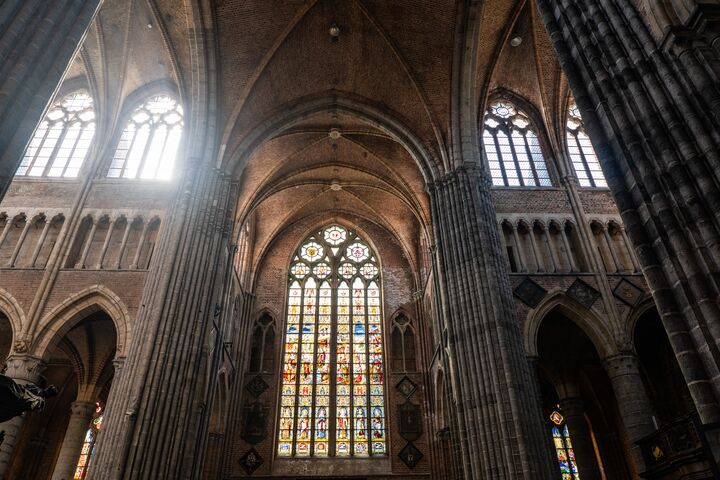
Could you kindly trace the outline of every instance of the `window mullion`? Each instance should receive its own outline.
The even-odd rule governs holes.
[[[523,138],[526,151],[529,164],[531,168],[532,173],[536,183],[536,186],[541,186],[540,183],[539,176],[536,169],[535,162],[534,158],[531,153],[527,137],[527,131],[523,134]]]
[[[146,141],[140,163],[138,169],[136,173],[135,178],[141,178],[143,168],[147,161],[148,154],[156,133],[156,125],[152,124],[149,124],[149,130],[148,137]]]
[[[36,151],[31,160],[24,175],[29,175],[29,173],[33,168],[42,149],[46,142],[51,129],[50,128],[50,124],[48,121],[48,125],[40,143],[36,149]]]
[[[319,296],[321,285],[319,278],[315,278],[316,284],[315,297],[313,345],[312,392],[312,396],[310,416],[310,455],[314,457],[315,451],[316,419],[317,401],[317,395],[318,386],[317,382],[318,372],[318,340],[320,324],[319,319],[319,311],[320,307]]]
[[[505,186],[509,186],[509,183],[507,175],[505,166],[504,157],[500,149],[499,142],[497,136],[497,129],[491,132],[494,141],[496,152],[500,166],[504,184]]]
[[[583,167],[585,170],[590,183],[592,187],[596,187],[596,183],[593,175],[591,171],[581,144],[580,144],[578,132],[574,132],[573,136],[577,145]]]
[[[69,125],[67,121],[63,121],[63,129],[56,142],[45,166],[43,170],[42,176],[44,177],[48,175],[52,164],[53,164],[56,159],[59,149],[67,135],[69,129]]]
[[[79,132],[74,142],[62,171],[60,177],[64,177],[68,167],[73,159],[74,153],[81,138],[84,132],[84,128],[82,124],[81,124]],[[52,163],[54,164],[56,157]]]
[[[291,455],[295,456],[297,452],[299,417],[300,385],[300,374],[302,362],[302,342],[304,334],[303,331],[305,299],[306,278],[301,285],[300,294],[300,304],[298,314],[298,330],[296,370],[295,375],[295,395],[293,425],[291,441],[292,445]]]
[[[512,157],[515,167],[518,178],[521,186],[526,186],[519,163],[519,162],[512,135],[512,128],[508,128],[508,142],[510,146],[512,153]]]
[[[118,178],[124,178],[125,173],[128,167],[129,158],[137,138],[139,131],[139,129],[137,125],[133,123],[134,126],[133,135],[129,145],[126,151],[127,152],[119,173]]]

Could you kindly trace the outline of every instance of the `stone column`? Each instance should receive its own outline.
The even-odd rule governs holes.
[[[567,397],[559,400],[559,404],[565,419],[566,424],[568,428],[580,475],[583,480],[601,480],[602,476],[600,470],[597,460],[596,452],[593,444],[591,430],[586,418],[582,399],[578,397]]]
[[[720,161],[720,138],[717,134],[717,93],[705,88],[706,101],[698,101],[697,85],[682,80],[683,67],[657,44],[632,2],[617,0],[535,0],[580,109],[636,254],[641,265],[703,425],[717,433],[720,420],[720,307],[717,300],[720,295],[717,278],[720,261],[720,186],[718,168]],[[714,455],[720,459],[720,435],[712,434]]]
[[[34,383],[38,380],[40,373],[44,370],[45,366],[41,359],[29,355],[11,354],[7,360],[7,368],[5,374],[20,384]],[[0,424],[0,430],[5,432],[4,439],[0,448],[0,478],[3,478],[7,470],[25,418],[25,413],[8,421]]]
[[[632,445],[632,453],[638,473],[643,472],[646,466],[639,448],[634,443],[655,431],[652,418],[653,412],[639,370],[637,356],[631,352],[623,352],[606,358],[602,362],[611,381],[620,414],[629,439]]]
[[[430,186],[437,265],[436,288],[439,292],[441,313],[448,330],[448,347],[456,399],[456,427],[464,479],[478,479],[557,478],[557,473],[552,458],[533,379],[523,347],[510,286],[507,265],[502,251],[490,189],[490,179],[472,167],[460,167],[445,178]]]
[[[101,0],[5,0],[0,5],[0,17],[3,21],[0,25],[0,201],[4,196],[5,192],[21,160],[24,150],[81,42],[99,7]]]
[[[89,427],[95,408],[95,403],[86,401],[76,401],[71,404],[71,414],[68,426],[66,430],[62,445],[56,462],[54,471],[52,476],[52,480],[72,480],[76,466],[80,455],[86,432]]]
[[[231,253],[230,236],[235,200],[235,190],[227,175],[195,160],[189,165],[180,182],[178,193],[168,213],[149,272],[129,348],[122,370],[113,385],[88,478],[98,480],[154,478],[159,479],[199,478],[208,419],[204,399],[205,389],[213,389],[214,374],[207,378],[208,345],[216,308],[223,303],[219,297]]]

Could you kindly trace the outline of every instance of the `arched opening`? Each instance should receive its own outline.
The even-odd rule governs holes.
[[[575,478],[572,464],[574,461],[580,478],[597,479],[633,479],[632,460],[627,456],[630,448],[618,409],[612,385],[595,346],[583,331],[557,308],[548,313],[540,325],[537,340],[544,417],[548,434],[555,446],[559,471],[571,480]],[[571,439],[572,450],[567,449],[566,432]],[[575,459],[568,457],[571,452]]]
[[[54,384],[58,389],[58,396],[48,399],[44,412],[28,412],[9,467],[9,478],[44,478],[51,479],[74,478],[77,467],[82,467],[78,478],[84,478],[84,469],[92,459],[92,445],[101,421],[100,417],[109,393],[114,373],[113,361],[117,346],[117,335],[114,322],[106,312],[90,306],[68,320],[70,328],[61,328],[42,356],[47,368],[42,373],[41,383]],[[84,445],[90,450],[83,453]],[[88,430],[92,431],[88,437]]]

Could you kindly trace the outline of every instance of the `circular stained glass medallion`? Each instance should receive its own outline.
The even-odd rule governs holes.
[[[345,241],[347,237],[347,233],[346,230],[339,226],[331,226],[325,230],[323,235],[325,241],[329,244],[333,246],[339,245]]]
[[[360,242],[355,242],[347,248],[346,254],[347,258],[354,262],[359,263],[367,259],[369,255],[368,246]]]
[[[304,263],[296,263],[291,267],[291,271],[292,275],[296,277],[301,279],[305,277],[309,272],[310,271],[308,266]]]
[[[319,279],[323,279],[325,278],[330,274],[331,270],[329,265],[325,263],[320,263],[313,268],[313,272]]]
[[[324,253],[323,247],[317,243],[312,241],[304,245],[301,250],[301,256],[306,260],[312,262],[316,261],[323,257]]]

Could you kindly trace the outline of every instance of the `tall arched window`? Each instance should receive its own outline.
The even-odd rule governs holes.
[[[552,423],[551,432],[561,473],[562,480],[580,480],[580,476],[578,471],[569,431],[562,414],[556,410],[549,416]]]
[[[137,108],[132,114],[122,134],[107,175],[110,178],[131,178],[167,180],[172,176],[172,170],[179,147],[183,129],[183,110],[179,103],[171,97],[166,95],[159,95],[151,98]]]
[[[552,186],[552,184],[536,132],[529,117],[508,101],[502,100],[492,104],[485,114],[483,138],[483,142],[494,186],[524,186],[529,187]]]
[[[79,91],[66,96],[52,107],[38,127],[27,148],[16,175],[59,177],[73,178],[77,176],[89,150],[95,131],[95,115],[92,96],[83,91]]]
[[[277,455],[288,457],[362,457],[386,455],[383,338],[379,271],[377,258],[368,245],[353,232],[337,225],[332,225],[309,237],[296,252],[290,267],[278,436]]]
[[[89,465],[93,455],[98,433],[102,425],[103,415],[103,407],[97,402],[94,414],[89,427],[85,435],[81,451],[81,454],[78,460],[73,478],[73,480],[81,480],[85,479]]]
[[[606,181],[589,137],[585,131],[584,125],[578,108],[575,103],[571,103],[568,110],[567,130],[567,140],[568,148],[573,167],[581,187],[607,187]]]

